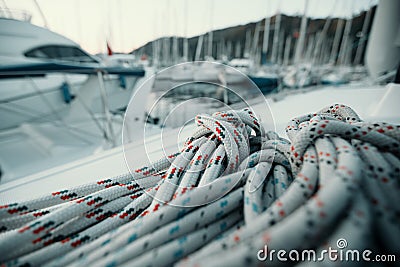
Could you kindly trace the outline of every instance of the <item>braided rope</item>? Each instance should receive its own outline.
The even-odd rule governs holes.
[[[350,249],[364,249],[370,247],[393,253],[400,253],[399,203],[400,199],[400,126],[383,123],[364,123],[353,110],[345,105],[336,104],[314,113],[294,118],[286,128],[289,141],[272,132],[266,132],[250,109],[196,116],[197,129],[180,152],[161,159],[151,165],[135,170],[133,175],[127,174],[52,193],[35,199],[0,206],[0,262],[7,266],[31,265],[64,266],[118,266],[167,266],[175,263],[179,266],[232,266],[257,265],[256,252],[266,244],[271,250],[316,248],[318,252],[328,245],[334,246],[339,238],[346,238]],[[324,262],[327,266],[333,262]]]

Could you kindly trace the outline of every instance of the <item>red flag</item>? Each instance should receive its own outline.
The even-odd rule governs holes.
[[[107,52],[108,56],[114,55],[113,54],[113,52],[107,40]]]

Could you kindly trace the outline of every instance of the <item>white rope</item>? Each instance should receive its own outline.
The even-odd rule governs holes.
[[[175,264],[179,266],[239,266],[259,264],[256,253],[266,245],[271,249],[298,249],[315,248],[318,252],[328,245],[334,246],[339,238],[346,238],[350,249],[374,248],[396,254],[400,252],[399,202],[400,198],[400,126],[383,123],[364,123],[350,107],[336,104],[315,113],[294,118],[286,128],[289,141],[272,132],[266,132],[251,110],[220,112],[210,115],[198,115],[196,119],[197,129],[180,152],[159,160],[151,165],[135,170],[134,175],[127,174],[52,193],[32,200],[0,206],[0,262],[7,266],[67,266],[118,266],[165,266]],[[325,265],[334,264],[326,260]]]

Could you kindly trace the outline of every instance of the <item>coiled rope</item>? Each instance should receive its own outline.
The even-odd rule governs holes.
[[[36,199],[0,206],[0,262],[5,266],[86,266],[166,266],[174,264],[181,266],[239,266],[259,264],[256,253],[266,245],[271,249],[300,249],[315,248],[318,252],[328,245],[334,247],[338,238],[346,238],[349,249],[372,249],[376,252],[400,253],[400,225],[400,193],[400,126],[383,123],[364,123],[352,109],[344,105],[335,104],[318,112],[293,119],[286,128],[289,141],[272,132],[265,132],[259,121],[250,109],[216,113],[211,116],[201,115],[196,117],[197,129],[181,151],[135,171],[134,175],[128,174],[52,193]],[[335,262],[324,262],[327,266]]]

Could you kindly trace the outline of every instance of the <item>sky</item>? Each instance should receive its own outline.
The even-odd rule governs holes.
[[[265,17],[275,15],[279,9],[283,13],[291,15],[304,13],[306,0],[35,0],[45,17],[44,20],[42,16],[34,0],[0,0],[0,8],[5,6],[10,9],[25,10],[32,15],[32,23],[43,27],[46,20],[49,29],[65,36],[80,44],[82,48],[93,54],[106,51],[107,41],[113,50],[119,52],[129,52],[159,37],[176,35],[189,37],[205,33],[213,29],[219,29],[231,26],[257,21]],[[360,12],[377,3],[377,0],[308,0],[307,16],[320,17],[334,16],[347,17]]]

